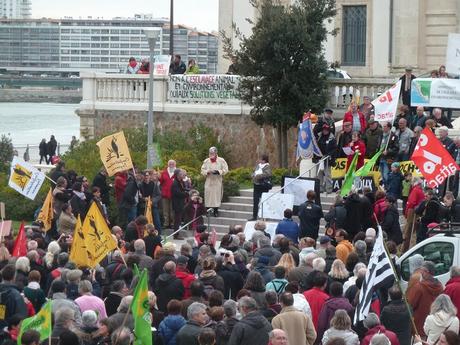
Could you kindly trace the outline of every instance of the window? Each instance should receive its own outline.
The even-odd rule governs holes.
[[[431,242],[413,252],[412,255],[405,259],[401,264],[401,276],[405,281],[409,281],[410,277],[409,262],[409,258],[415,254],[419,254],[423,256],[424,260],[431,261],[435,264],[436,271],[434,276],[436,276],[448,273],[453,263],[454,253],[454,245],[449,242]]]
[[[366,62],[366,14],[367,6],[343,6],[342,47],[342,65],[364,66]]]

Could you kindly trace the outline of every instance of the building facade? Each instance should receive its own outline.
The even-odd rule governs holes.
[[[427,73],[445,63],[448,33],[460,31],[460,0],[445,0],[441,1],[419,0],[336,0],[337,13],[332,22],[326,24],[329,29],[338,28],[338,35],[330,36],[324,46],[326,60],[331,63],[337,63],[353,77],[385,77],[402,73],[405,66],[412,66],[416,75]],[[239,27],[239,23],[244,23],[241,27],[244,33],[251,33],[244,18],[256,19],[254,9],[247,11],[243,0],[219,0],[219,30],[232,32],[231,23],[235,23]],[[229,62],[224,60],[221,47],[219,53],[220,68],[225,69]]]
[[[76,72],[87,69],[96,69],[112,72],[124,71],[131,56],[141,59],[149,56],[149,49],[144,30],[156,30],[160,32],[155,49],[155,54],[169,54],[169,40],[170,30],[166,19],[124,19],[118,18],[110,20],[88,19],[73,19],[69,18],[57,20],[0,20],[0,68],[35,71],[59,71]],[[180,25],[174,26],[175,54],[180,54],[185,61],[190,58],[194,58],[197,62],[202,73],[217,73],[217,36],[213,34],[197,32],[190,28]]]
[[[31,18],[31,0],[0,0],[0,18],[21,19]]]

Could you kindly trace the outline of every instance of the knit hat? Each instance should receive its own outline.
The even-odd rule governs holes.
[[[366,238],[370,238],[375,239],[376,235],[376,233],[375,229],[371,228],[368,228],[366,231]]]
[[[87,310],[82,313],[82,322],[83,326],[88,327],[96,327],[97,323],[97,315],[95,311],[91,310]]]
[[[393,162],[391,165],[392,168],[399,168],[400,166],[399,162]]]
[[[319,243],[322,244],[330,243],[331,242],[331,238],[328,236],[321,236],[319,240]]]
[[[269,258],[266,256],[260,256],[258,259],[257,263],[259,264],[268,265],[269,263]]]
[[[66,277],[69,282],[77,282],[81,277],[83,273],[81,270],[77,269],[73,269],[69,271],[68,272]]]
[[[185,256],[182,255],[177,258],[177,265],[187,265],[189,260],[189,258]]]

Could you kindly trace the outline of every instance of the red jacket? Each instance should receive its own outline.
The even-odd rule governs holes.
[[[459,317],[460,319],[460,276],[459,276],[451,278],[446,284],[445,288],[444,293],[450,297],[453,303],[457,309],[457,317]]]
[[[354,152],[357,150],[360,152],[358,158],[356,169],[358,169],[364,165],[364,161],[366,149],[366,147],[363,141],[362,140],[358,140],[358,141],[354,143],[352,141],[349,145],[353,151]],[[347,164],[346,168],[347,170],[353,160],[354,154],[354,153],[353,154],[348,156],[347,159]]]
[[[312,315],[312,320],[316,330],[317,330],[318,321],[321,310],[326,301],[329,297],[329,295],[321,289],[315,287],[311,289],[303,292],[303,294],[307,300],[310,306]]]
[[[182,298],[183,299],[187,299],[191,297],[190,288],[191,283],[196,279],[194,275],[186,271],[180,270],[180,268],[177,268],[176,273],[176,277],[180,279],[182,282],[183,287],[184,285],[184,294]]]
[[[162,171],[159,180],[160,181],[162,198],[169,199],[173,198],[172,197],[171,188],[174,180],[174,176],[173,174],[170,178],[167,167],[166,169]]]
[[[382,223],[384,219],[384,215],[387,208],[385,200],[385,198],[382,198],[375,201],[373,208],[375,214],[379,223]]]
[[[365,336],[361,342],[361,345],[369,345],[372,338],[375,334],[384,334],[390,341],[391,345],[400,345],[399,341],[395,333],[391,331],[386,329],[383,325],[378,325],[368,330]]]
[[[117,203],[120,203],[127,183],[127,174],[125,173],[117,173],[114,182],[115,195]]]
[[[407,211],[410,209],[415,209],[421,202],[425,200],[425,196],[422,188],[420,185],[416,185],[411,188],[411,189],[409,193],[405,211],[405,215],[407,216]]]
[[[362,112],[358,111],[359,118],[361,125],[361,133],[364,134],[366,129],[367,124],[366,121],[364,114]],[[343,119],[343,122],[349,122],[353,124],[353,116],[351,111],[347,112],[346,112]]]

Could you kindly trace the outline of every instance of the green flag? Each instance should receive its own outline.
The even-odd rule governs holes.
[[[375,153],[373,157],[364,164],[361,168],[356,171],[354,175],[357,176],[363,177],[368,175],[373,168],[375,164],[382,153],[383,151],[382,149]]]
[[[138,277],[139,278],[141,274],[140,272],[137,264],[134,264],[134,270],[133,268],[134,277]]]
[[[44,340],[51,337],[52,330],[51,319],[52,308],[51,306],[52,302],[50,301],[43,305],[40,311],[34,316],[24,319],[21,324],[19,334],[17,340],[18,345],[21,345],[21,338],[23,334],[27,331],[31,329],[35,330],[40,333],[40,341]]]
[[[131,308],[134,320],[134,330],[135,338],[134,345],[152,345],[151,317],[150,312],[148,300],[148,278],[147,271],[148,270],[144,269],[137,284],[133,297]]]
[[[348,195],[353,185],[353,183],[355,176],[354,174],[356,167],[359,154],[360,153],[356,152],[350,165],[346,173],[341,190],[340,194],[342,197]]]

